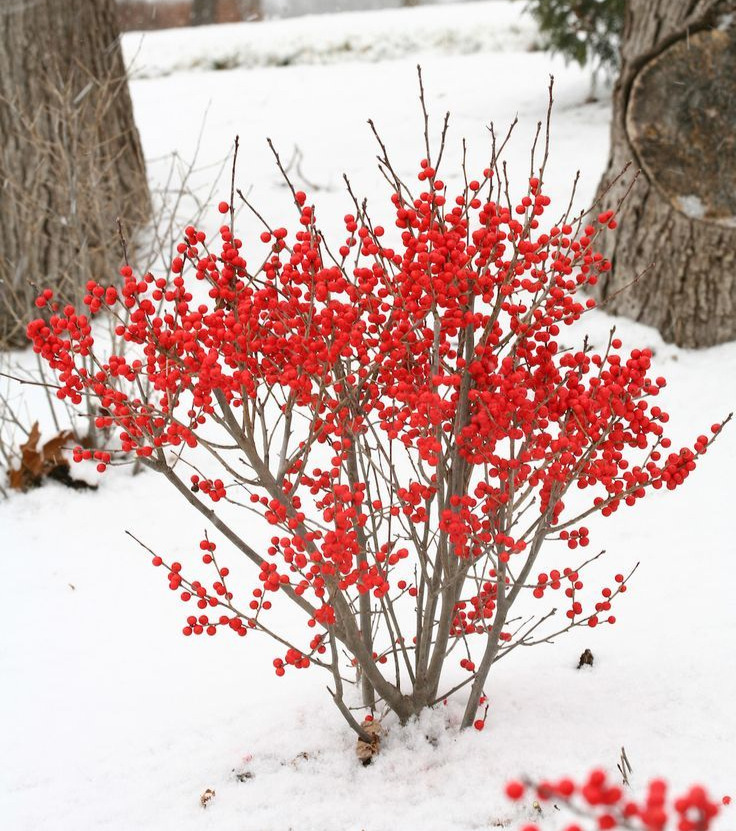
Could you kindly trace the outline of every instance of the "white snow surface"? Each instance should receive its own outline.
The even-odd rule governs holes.
[[[689,217],[695,219],[701,219],[705,216],[706,208],[700,197],[694,194],[690,194],[677,197],[678,208]]]
[[[455,3],[442,6],[351,12],[334,15],[308,15],[290,19],[203,26],[183,35],[180,29],[126,33],[122,39],[125,56],[134,77],[154,77],[188,69],[216,69],[364,61],[372,62],[428,53],[467,55],[478,52],[524,51],[534,48],[537,29],[533,20],[523,12],[524,3],[517,0],[487,0],[473,3]]]
[[[106,473],[97,492],[76,493],[53,483],[0,504],[4,623],[0,637],[0,826],[6,831],[175,831],[472,831],[499,826],[517,828],[533,815],[529,802],[511,806],[501,792],[509,777],[582,776],[596,765],[614,772],[622,745],[633,765],[634,788],[661,774],[677,786],[703,781],[717,797],[736,791],[735,555],[732,482],[736,456],[736,429],[731,424],[682,489],[655,493],[637,506],[591,524],[592,545],[608,550],[597,569],[602,578],[641,563],[628,592],[616,605],[617,625],[572,633],[553,645],[517,650],[494,670],[487,687],[491,707],[484,732],[456,733],[463,700],[438,708],[403,730],[393,724],[377,761],[365,769],[356,762],[353,737],[324,690],[328,680],[317,668],[275,677],[270,661],[280,652],[259,636],[185,639],[179,631],[188,612],[141,550],[124,533],[126,528],[169,557],[196,564],[203,523],[168,485],[150,473],[133,478],[125,468]],[[287,158],[297,144],[324,229],[351,209],[340,182],[346,170],[357,193],[367,195],[376,222],[388,203],[366,118],[374,118],[402,176],[411,176],[424,152],[413,59],[323,65],[186,72],[132,82],[131,91],[152,180],[160,183],[172,150],[191,160],[198,146],[198,183],[205,185],[239,133],[241,142],[238,184],[269,218],[282,217],[289,203],[264,141],[269,135]],[[422,60],[435,140],[444,110],[452,111],[444,179],[457,185],[461,138],[468,139],[470,169],[484,167],[490,119],[503,128],[518,114],[519,124],[507,158],[522,181],[535,124],[544,115],[549,73],[557,76],[548,190],[562,209],[575,171],[581,169],[580,201],[591,198],[606,160],[609,124],[609,103],[584,103],[590,85],[586,73],[521,46],[468,55],[425,55]],[[668,346],[649,328],[594,312],[566,337],[602,345],[613,323],[627,346],[655,349],[657,370],[669,379],[664,395],[674,444],[690,442],[733,409],[736,401],[736,343],[695,353]],[[202,32],[179,30],[159,37],[161,61],[173,73],[175,51],[187,59],[201,46]],[[248,515],[235,518],[253,546],[271,536]],[[577,658],[586,646],[596,655],[594,668],[577,671]],[[43,413],[40,395],[25,391],[29,411]],[[347,26],[342,16],[322,20],[326,32]],[[418,21],[434,20],[435,8],[410,11]],[[207,787],[217,792],[206,811],[198,800]],[[725,810],[722,831],[736,827],[733,810]],[[204,222],[213,231],[221,221],[213,208]],[[540,820],[545,831],[556,827],[552,811]],[[471,15],[502,3],[467,6]],[[240,783],[234,773],[248,770],[253,777]],[[385,13],[387,31],[398,13]],[[243,216],[246,243],[253,236]],[[234,563],[223,544],[219,556]],[[229,196],[225,182],[216,200]]]

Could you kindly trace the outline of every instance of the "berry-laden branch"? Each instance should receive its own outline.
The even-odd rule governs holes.
[[[543,807],[547,802],[560,812],[554,827],[569,831],[624,829],[633,831],[709,831],[723,806],[731,805],[731,796],[723,796],[719,805],[702,786],[694,785],[679,796],[671,796],[666,782],[660,778],[649,782],[644,798],[637,800],[624,788],[610,782],[604,770],[594,770],[579,784],[568,778],[537,783],[529,781],[511,781],[504,788],[509,799],[522,803],[527,799],[533,799],[538,813],[544,814]],[[541,831],[537,823],[525,824],[520,831]],[[574,817],[573,822],[567,822],[564,817]]]
[[[237,237],[233,197],[218,206],[228,220],[210,241],[203,230],[187,226],[168,275],[138,274],[126,264],[116,285],[87,284],[86,311],[58,305],[47,290],[36,301],[43,315],[27,326],[34,349],[57,375],[57,397],[78,406],[87,395],[99,404],[98,428],[118,430],[118,451],[75,450],[76,461],[95,459],[101,472],[110,463],[134,458],[165,477],[223,538],[216,563],[210,539],[203,540],[205,564],[217,572],[211,584],[186,578],[179,562],[167,567],[170,587],[200,611],[188,617],[185,634],[258,631],[277,643],[276,674],[317,665],[332,674],[331,696],[354,729],[361,727],[344,698],[344,682],[358,681],[365,710],[393,711],[402,723],[452,693],[469,690],[462,726],[485,726],[477,712],[494,663],[518,647],[547,642],[573,627],[615,624],[612,606],[627,589],[629,564],[591,596],[583,590],[582,570],[594,559],[578,555],[592,539],[585,518],[611,515],[660,488],[674,489],[684,482],[726,422],[676,452],[664,432],[668,416],[655,402],[666,380],[652,375],[652,351],[624,348],[614,332],[598,351],[585,338],[579,350],[563,347],[563,332],[596,305],[581,293],[611,266],[595,249],[596,238],[617,225],[613,211],[572,217],[571,203],[556,224],[545,219],[551,201],[543,189],[549,142],[549,112],[537,131],[531,173],[517,198],[501,157],[511,132],[498,144],[492,130],[491,161],[476,180],[462,165],[460,189],[453,196],[437,170],[447,131],[434,162],[429,149],[418,167],[416,194],[395,172],[381,138],[379,164],[390,189],[392,229],[375,222],[349,185],[342,240],[319,229],[315,207],[289,181],[298,220],[296,232],[264,218],[260,242]],[[251,563],[259,579],[244,602],[233,597],[243,584],[226,580],[225,545]],[[272,597],[296,603],[307,628],[283,633],[268,623]],[[113,316],[118,347],[112,351],[93,323],[103,313]],[[254,512],[272,534],[261,551],[250,531]],[[523,596],[539,602],[538,615],[512,616]],[[211,621],[204,610],[217,607],[221,615]],[[459,644],[460,669],[450,656]]]

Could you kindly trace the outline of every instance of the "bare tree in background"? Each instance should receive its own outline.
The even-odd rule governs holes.
[[[190,21],[193,26],[217,23],[218,0],[192,0]],[[263,17],[261,0],[240,0],[237,4],[237,9],[242,20],[247,21],[261,20]]]
[[[119,39],[114,0],[20,0],[0,8],[0,180],[4,192],[0,204],[0,344],[24,343],[24,331],[37,291],[36,282],[53,288],[62,300],[77,300],[88,279],[114,273],[121,259],[116,222],[118,216],[129,234],[150,217],[150,204],[143,157],[134,119]]]
[[[240,8],[242,19],[246,21],[255,21],[263,19],[263,12],[261,0],[240,0]]]
[[[205,25],[214,23],[216,19],[218,0],[192,0],[191,11],[191,25]]]
[[[614,91],[611,154],[603,186],[617,175],[630,159],[641,171],[638,182],[623,206],[617,233],[604,238],[604,251],[615,267],[598,287],[599,299],[606,300],[608,309],[657,327],[666,339],[688,347],[704,347],[736,338],[736,66],[735,2],[731,0],[629,0],[622,40],[622,68]],[[604,195],[602,209],[616,208],[624,183]]]

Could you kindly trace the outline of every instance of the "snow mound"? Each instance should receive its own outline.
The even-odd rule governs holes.
[[[524,13],[523,4],[512,0],[486,0],[482,2],[453,4],[446,6],[341,13],[253,23],[240,23],[142,33],[127,33],[122,39],[127,64],[135,78],[152,78],[189,70],[210,70],[305,64],[330,64],[348,61],[372,62],[395,59],[422,53],[465,55],[480,52],[510,52],[529,51],[535,48],[537,29],[532,19]]]

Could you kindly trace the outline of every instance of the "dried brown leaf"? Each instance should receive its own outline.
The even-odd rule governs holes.
[[[37,453],[37,446],[40,436],[39,422],[35,421],[32,426],[27,441],[19,447],[22,453],[27,451]]]
[[[39,422],[35,422],[32,426],[30,433],[26,442],[20,446],[21,456],[21,470],[27,470],[31,477],[37,478],[42,475],[44,465],[43,458],[37,447],[40,436]]]
[[[43,445],[42,454],[44,461],[47,465],[51,465],[56,466],[64,462],[62,451],[63,447],[72,439],[73,435],[70,431],[62,431]]]
[[[9,484],[12,489],[24,491],[40,486],[44,477],[48,476],[76,488],[77,482],[71,479],[68,472],[69,464],[63,455],[63,448],[73,437],[73,433],[69,431],[62,431],[48,441],[39,449],[40,429],[37,421],[32,426],[27,439],[19,448],[20,454],[19,466],[8,471]]]
[[[578,670],[584,666],[593,666],[594,662],[594,658],[593,654],[590,649],[586,648],[580,657],[578,665]]]
[[[380,750],[380,744],[381,736],[383,731],[380,722],[375,719],[370,720],[364,720],[361,726],[366,733],[370,736],[370,741],[366,741],[361,737],[358,738],[356,746],[356,755],[363,765],[369,765],[373,758]]]

